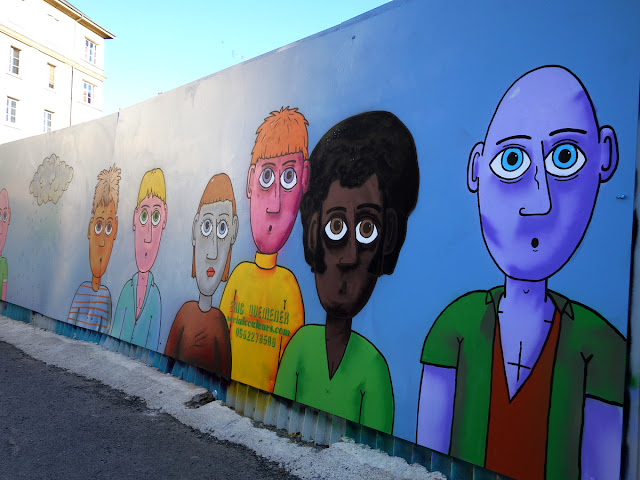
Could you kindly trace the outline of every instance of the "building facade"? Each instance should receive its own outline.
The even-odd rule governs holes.
[[[105,47],[106,40],[114,38],[114,35],[87,17],[65,0],[2,0],[3,6],[0,10],[0,103],[0,143],[48,132],[68,126],[102,117]]]

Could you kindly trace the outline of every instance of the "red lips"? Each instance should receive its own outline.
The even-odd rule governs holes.
[[[213,277],[215,273],[215,271],[211,266],[207,271],[208,278],[209,277]]]

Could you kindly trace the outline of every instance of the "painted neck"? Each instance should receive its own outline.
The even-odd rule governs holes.
[[[208,296],[201,293],[200,294],[198,302],[199,309],[203,312],[208,312],[212,307],[212,296]]]
[[[146,272],[138,272],[138,278],[137,282],[139,286],[144,286],[146,289],[146,286],[148,282],[149,273],[148,271]]]
[[[500,303],[502,311],[506,308],[513,307],[520,309],[538,307],[545,304],[547,300],[547,279],[536,281],[517,280],[506,275],[505,284],[505,290],[504,295]]]
[[[327,314],[326,320],[325,335],[328,368],[330,380],[337,370],[344,356],[351,334],[352,319],[337,318]]]
[[[92,287],[93,291],[97,292],[99,289],[101,281],[101,277],[92,276]]]

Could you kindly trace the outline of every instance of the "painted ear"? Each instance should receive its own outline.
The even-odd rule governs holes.
[[[600,177],[601,183],[607,182],[613,175],[618,165],[618,145],[615,132],[611,126],[602,126],[599,131],[601,154]]]
[[[166,224],[168,216],[168,207],[165,202],[164,206],[163,204],[164,212],[164,221],[163,223],[162,228],[163,230],[166,226]]]
[[[384,239],[383,250],[383,255],[389,255],[394,251],[397,240],[398,228],[398,219],[396,211],[390,208],[385,211]]]
[[[113,226],[113,239],[115,240],[117,236],[118,228],[118,219],[117,215],[114,219]]]
[[[237,235],[239,228],[239,220],[237,215],[234,215],[232,219],[231,229],[232,229],[231,244],[232,246],[235,242],[237,237]]]
[[[91,217],[88,227],[88,239],[92,238],[91,237],[91,231],[93,227],[94,219],[94,217]]]
[[[472,193],[476,193],[478,189],[479,181],[479,163],[482,157],[482,153],[484,146],[483,142],[478,142],[473,148],[470,154],[468,163],[467,172],[467,184],[468,188]]]
[[[314,213],[311,218],[309,225],[309,229],[307,235],[307,244],[309,249],[315,253],[317,247],[318,239],[318,223],[319,217],[318,213]]]
[[[136,229],[136,222],[135,220],[138,210],[139,209],[135,209],[133,213],[133,219],[132,226],[134,232]]]
[[[192,244],[194,248],[196,244],[196,233],[197,225],[199,221],[199,213],[196,213],[196,214],[193,221],[192,232]]]
[[[311,169],[309,160],[305,160],[303,163],[302,180],[302,192],[305,193],[309,186]]]
[[[251,199],[252,189],[253,180],[254,178],[256,169],[256,165],[252,164],[249,169],[248,175],[247,178],[247,198]]]

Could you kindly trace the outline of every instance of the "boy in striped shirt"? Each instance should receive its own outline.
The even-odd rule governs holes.
[[[114,165],[110,169],[100,172],[95,190],[92,209],[92,217],[89,223],[88,232],[90,265],[92,273],[92,280],[84,282],[79,286],[74,296],[68,318],[69,323],[102,333],[107,333],[111,318],[111,296],[107,287],[101,284],[101,277],[106,271],[116,236],[118,223],[116,214],[117,212],[120,174],[121,170]]]

